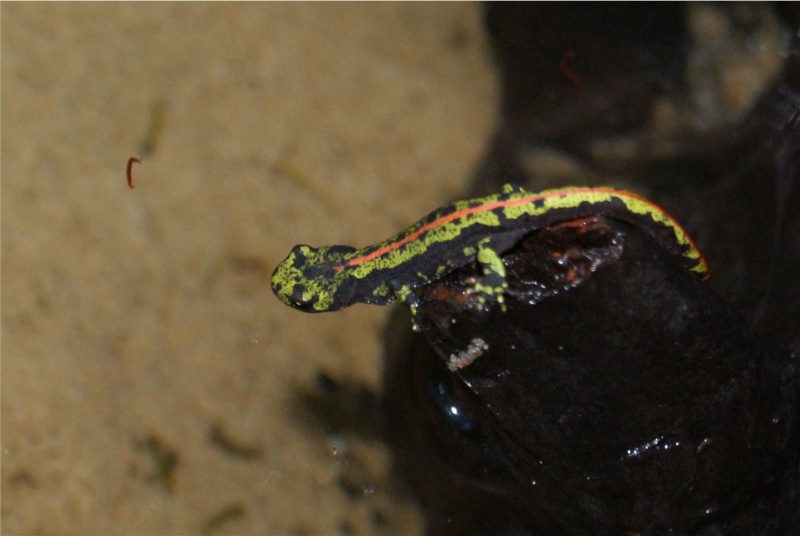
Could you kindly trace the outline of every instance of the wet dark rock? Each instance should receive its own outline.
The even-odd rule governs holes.
[[[783,356],[758,339],[741,316],[638,229],[611,220],[589,221],[584,228],[553,228],[531,235],[505,258],[511,274],[507,310],[478,311],[468,293],[470,278],[477,276],[477,267],[462,270],[419,292],[423,303],[418,316],[424,334],[398,340],[390,346],[385,379],[386,394],[401,471],[408,476],[428,515],[430,534],[783,534],[798,504],[792,492],[797,478],[797,444],[794,370]],[[468,347],[477,338],[487,347],[473,362],[453,371],[447,368],[452,356]]]

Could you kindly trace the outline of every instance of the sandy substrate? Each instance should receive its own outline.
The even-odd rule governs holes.
[[[380,334],[387,310],[362,306],[330,315],[304,315],[284,307],[270,292],[267,276],[295,243],[363,245],[386,237],[463,190],[493,129],[496,111],[496,82],[477,4],[304,5],[286,4],[80,4],[2,4],[2,528],[4,534],[311,534],[419,532],[420,514],[390,483],[388,452],[380,443],[315,434],[291,403],[294,386],[310,384],[318,370],[378,388],[380,373]],[[375,486],[354,497],[336,483],[347,459],[342,452],[355,453]],[[233,456],[210,438],[212,428],[242,449]],[[144,160],[133,168],[135,190],[125,185],[125,162],[133,154]]]

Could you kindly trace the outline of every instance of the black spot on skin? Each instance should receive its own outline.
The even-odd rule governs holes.
[[[305,266],[307,262],[307,258],[302,252],[303,248],[307,248],[311,249],[309,246],[300,245],[293,247],[292,254],[293,261],[292,263],[292,267],[302,270]]]
[[[456,208],[454,204],[449,204],[430,214],[428,218],[425,219],[431,222],[435,220],[448,215],[454,212]]]

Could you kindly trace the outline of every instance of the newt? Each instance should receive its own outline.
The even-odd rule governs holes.
[[[316,248],[305,245],[296,245],[286,259],[277,266],[271,277],[272,292],[287,305],[306,312],[336,311],[356,303],[386,305],[399,298],[416,314],[418,303],[413,291],[475,261],[479,264],[482,274],[474,286],[482,309],[493,303],[503,306],[503,296],[508,287],[501,255],[530,233],[561,222],[595,216],[604,216],[632,224],[644,230],[664,247],[675,254],[687,269],[703,280],[708,278],[708,265],[688,234],[675,219],[651,201],[627,191],[603,187],[569,187],[532,193],[514,185],[506,184],[500,193],[480,198],[457,201],[443,206],[387,240],[360,249],[339,245]]]

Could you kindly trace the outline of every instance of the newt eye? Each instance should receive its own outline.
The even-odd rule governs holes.
[[[296,285],[289,297],[293,307],[303,311],[313,311],[313,306],[318,300],[318,296],[312,294],[309,296],[305,287],[301,285]]]

